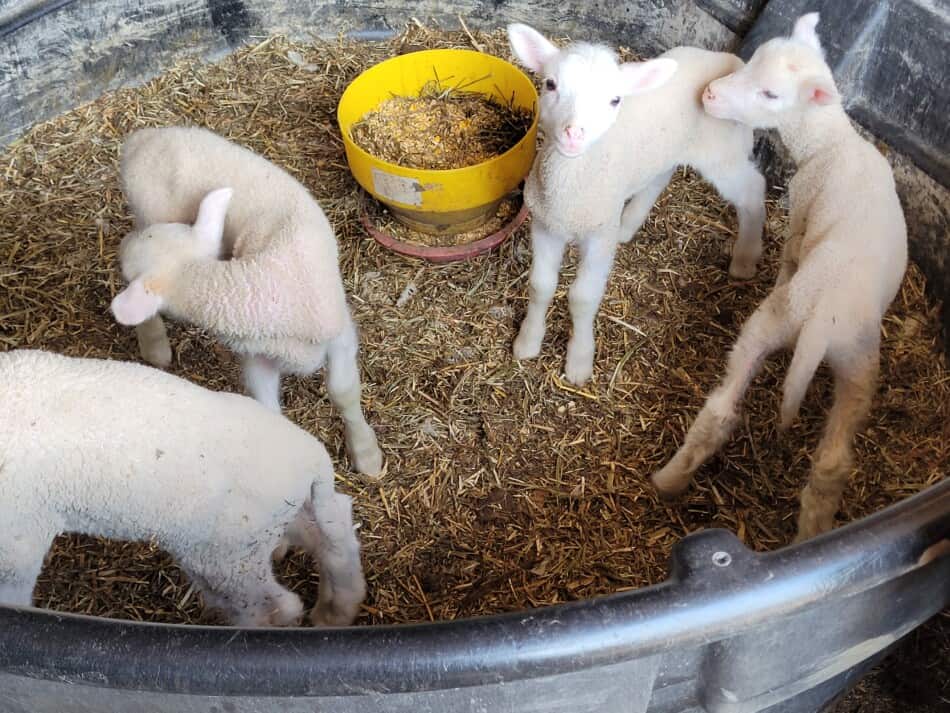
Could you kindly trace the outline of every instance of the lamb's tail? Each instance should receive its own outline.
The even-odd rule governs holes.
[[[829,337],[825,320],[815,316],[805,322],[800,331],[796,344],[792,360],[784,382],[780,419],[781,428],[786,429],[791,426],[797,415],[802,401],[809,385],[828,348]]]

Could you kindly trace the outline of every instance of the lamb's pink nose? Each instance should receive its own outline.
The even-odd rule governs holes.
[[[584,133],[584,129],[572,126],[567,126],[564,130],[567,137],[570,142],[575,143],[579,142],[583,139]]]
[[[711,86],[707,86],[704,91],[703,96],[703,100],[707,102],[714,101],[716,100],[716,95],[711,88]]]

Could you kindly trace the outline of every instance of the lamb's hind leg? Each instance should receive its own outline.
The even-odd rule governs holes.
[[[747,320],[730,354],[726,374],[722,384],[711,394],[688,431],[683,444],[666,466],[652,476],[652,483],[663,496],[679,495],[689,485],[696,470],[720,448],[733,431],[739,419],[738,407],[742,397],[767,356],[787,344],[797,331],[787,320],[785,307],[787,291],[783,289],[771,293]]]
[[[135,330],[141,356],[145,360],[156,367],[163,368],[171,364],[172,352],[165,325],[160,315],[156,315],[136,326]]]
[[[822,437],[814,455],[809,480],[801,495],[801,506],[796,543],[832,529],[836,512],[839,508],[843,492],[854,465],[853,441],[857,432],[863,425],[868,415],[876,388],[879,365],[879,338],[876,332],[865,341],[867,348],[863,353],[842,355],[830,351],[829,358],[835,378],[835,396]]]
[[[7,526],[12,523],[12,531],[6,532],[6,539],[0,543],[0,604],[19,606],[30,606],[32,602],[32,594],[37,579],[41,571],[45,555],[49,548],[53,535],[49,533],[36,533],[21,531],[16,525],[16,514],[12,513],[6,518],[0,510],[0,520]]]
[[[334,490],[332,483],[316,483],[312,498],[306,502],[287,529],[286,543],[305,549],[320,566],[320,583],[318,601],[311,614],[311,620],[314,625],[337,626],[350,624],[356,617],[366,592],[359,552],[359,544],[353,528],[351,498]]]
[[[700,169],[703,174],[716,188],[722,197],[734,205],[738,216],[738,236],[733,245],[729,273],[733,277],[739,279],[749,279],[755,276],[758,261],[763,251],[762,236],[766,216],[765,207],[765,179],[750,161],[745,160],[740,163],[706,170]]]
[[[303,614],[303,605],[299,597],[279,584],[274,577],[270,555],[266,548],[259,547],[252,550],[239,553],[223,552],[219,550],[210,551],[202,548],[179,558],[179,562],[194,583],[202,590],[206,605],[220,611],[231,625],[241,627],[286,626],[299,624]]]
[[[348,454],[356,470],[370,476],[377,476],[383,468],[383,454],[379,447],[375,433],[366,420],[361,405],[361,388],[358,363],[358,337],[352,319],[348,318],[342,334],[329,343],[327,355],[327,389],[331,401],[340,412],[345,424],[345,437]]]
[[[629,242],[637,233],[662,192],[668,184],[672,176],[672,169],[658,175],[646,186],[640,191],[632,196],[624,208],[621,217],[621,227],[619,240],[622,244]]]

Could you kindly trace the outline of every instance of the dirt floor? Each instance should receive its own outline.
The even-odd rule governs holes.
[[[685,171],[677,175],[634,242],[621,249],[599,317],[594,379],[575,389],[561,376],[568,330],[566,287],[574,275],[574,257],[568,257],[540,359],[517,363],[510,348],[526,303],[530,253],[526,226],[494,253],[462,264],[435,266],[401,258],[376,245],[358,226],[358,189],[348,172],[333,112],[346,83],[367,66],[406,47],[472,45],[467,35],[414,29],[400,40],[370,48],[340,44],[296,45],[272,37],[211,67],[191,60],[136,90],[120,90],[37,128],[0,156],[0,340],[4,348],[42,348],[73,355],[137,359],[135,336],[112,321],[107,306],[121,284],[115,249],[130,223],[115,171],[121,139],[135,127],[185,123],[205,125],[284,165],[316,194],[337,229],[344,279],[361,332],[364,405],[387,457],[383,481],[367,483],[347,467],[340,420],[329,406],[320,377],[285,379],[286,415],[321,438],[339,462],[339,486],[355,496],[369,590],[360,624],[437,620],[535,607],[645,586],[665,579],[670,546],[690,531],[726,527],[756,551],[785,546],[793,536],[798,499],[831,396],[828,375],[821,371],[795,427],[783,437],[776,430],[779,392],[788,358],[772,359],[749,391],[743,425],[719,455],[700,470],[695,487],[674,503],[660,503],[645,479],[672,455],[707,393],[717,384],[731,340],[774,279],[785,217],[779,193],[770,197],[765,256],[759,276],[744,284],[728,280],[726,247],[735,230],[735,215],[700,179]],[[937,306],[927,300],[923,277],[913,266],[884,324],[882,381],[868,427],[857,439],[858,466],[838,518],[843,523],[879,510],[944,478],[950,459],[950,372],[937,334]],[[37,606],[129,619],[194,623],[215,621],[174,563],[155,546],[64,534],[55,543],[34,595]],[[240,390],[237,361],[199,329],[173,325],[174,373],[215,389]],[[318,573],[300,553],[280,565],[281,577],[310,604],[315,600]],[[865,687],[890,696],[912,669],[913,644]],[[500,34],[475,36],[484,47],[507,56]],[[835,711],[885,711],[846,700]],[[946,636],[930,650],[947,654]],[[948,699],[945,669],[940,700]]]

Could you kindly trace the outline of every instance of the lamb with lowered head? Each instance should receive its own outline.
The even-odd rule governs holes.
[[[135,230],[123,239],[120,249],[121,271],[130,284],[112,301],[112,310],[119,323],[136,327],[142,356],[157,366],[168,365],[172,356],[161,313],[208,329],[244,359],[244,377],[249,394],[278,412],[280,373],[310,374],[327,364],[327,393],[344,418],[347,449],[357,471],[376,476],[383,466],[382,452],[361,408],[357,333],[346,302],[333,228],[307,189],[282,169],[254,153],[204,129],[173,127],[135,131],[124,143],[121,160],[122,185],[135,217]]]

